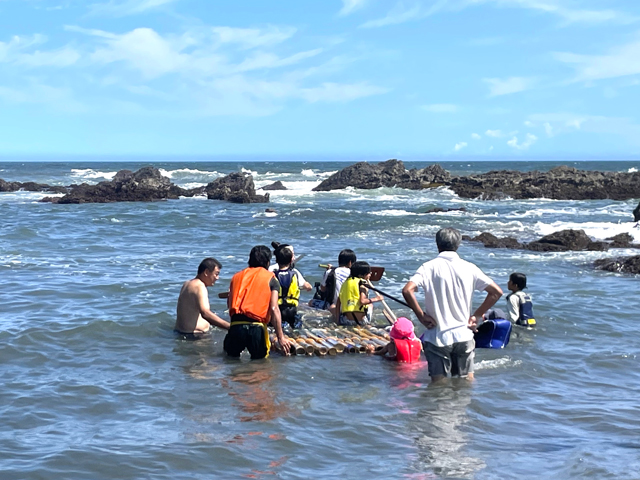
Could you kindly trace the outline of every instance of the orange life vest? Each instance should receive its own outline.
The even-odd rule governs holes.
[[[237,314],[241,314],[258,322],[266,324],[270,321],[271,313],[269,308],[271,295],[269,283],[275,274],[261,267],[254,268],[247,268],[237,273],[233,276],[230,284],[229,303],[229,313],[231,317]]]
[[[420,340],[416,338],[410,339],[405,338],[403,339],[394,339],[395,346],[397,351],[396,360],[401,363],[415,363],[419,361],[421,349]]]

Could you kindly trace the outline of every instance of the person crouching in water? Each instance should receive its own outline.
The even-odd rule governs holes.
[[[367,282],[371,275],[370,265],[364,261],[357,261],[351,266],[350,275],[342,284],[336,305],[336,323],[347,326],[360,325],[370,323],[372,316],[372,307],[368,308],[372,303],[381,301],[383,298],[379,296],[369,299],[368,296],[369,289],[363,284]]]
[[[274,249],[277,266],[268,268],[275,274],[280,286],[278,303],[283,324],[285,321],[293,328],[301,328],[302,322],[297,312],[301,288],[307,291],[312,291],[312,286],[304,278],[300,271],[293,266],[294,252],[292,246],[275,242],[270,243]]]
[[[381,350],[375,353],[375,355],[381,355],[390,360],[394,360],[401,363],[415,363],[420,361],[420,354],[422,350],[422,345],[420,340],[415,336],[413,323],[408,319],[404,317],[399,317],[389,332],[391,339],[389,343]]]
[[[229,357],[238,357],[245,348],[249,350],[252,359],[261,359],[268,356],[270,348],[270,342],[267,327],[270,321],[275,329],[277,338],[284,352],[288,355],[290,344],[284,337],[281,324],[281,317],[278,302],[280,286],[273,273],[268,270],[272,255],[270,249],[266,246],[260,245],[252,248],[248,263],[249,267],[235,274],[231,280],[228,301],[229,313],[231,318],[229,331],[225,337],[223,347]]]
[[[527,279],[526,274],[515,272],[510,275],[507,287],[512,293],[507,296],[508,319],[513,323],[520,326],[531,327],[536,327],[536,321],[533,314],[533,310],[531,296],[522,291],[527,287]]]

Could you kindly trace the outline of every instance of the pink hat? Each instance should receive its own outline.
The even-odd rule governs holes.
[[[414,332],[414,326],[412,322],[408,319],[404,317],[399,317],[393,326],[389,334],[391,338],[398,339],[402,339],[406,338],[411,339],[415,337]]]

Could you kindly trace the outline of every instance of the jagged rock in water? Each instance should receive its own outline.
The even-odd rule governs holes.
[[[632,244],[633,238],[629,233],[622,233],[606,239],[610,244],[610,248],[634,248],[634,245]]]
[[[499,238],[488,232],[484,232],[479,235],[469,240],[480,242],[487,248],[498,248],[519,249],[523,249],[524,245],[516,240],[515,238],[509,237]]]
[[[636,274],[640,274],[640,255],[639,255],[629,257],[612,259],[604,259],[596,260],[594,264],[595,268],[599,270],[603,270],[612,272],[616,272]]]
[[[546,172],[492,171],[484,174],[453,178],[449,187],[462,198],[477,198],[489,200],[509,197],[517,199],[544,198],[567,200],[607,199],[624,200],[640,197],[640,172],[627,173],[623,172],[602,172],[578,170],[572,167],[560,166]]]
[[[46,184],[41,184],[33,182],[8,182],[0,178],[0,192],[15,192],[21,190],[32,192],[66,193],[68,191],[67,187],[61,186],[53,186]]]
[[[634,220],[634,221],[639,222],[640,220],[640,202],[637,207],[633,210]]]
[[[260,188],[263,190],[268,191],[284,190],[287,190],[286,186],[284,186],[282,182],[278,180],[278,181],[275,182]]]
[[[157,168],[148,166],[134,172],[127,170],[120,170],[111,181],[100,182],[96,185],[83,184],[70,186],[70,192],[61,198],[54,198],[48,197],[42,200],[62,204],[103,203],[130,201],[140,201],[145,202],[172,199],[177,199],[179,195],[188,194],[185,190],[172,184],[168,178],[163,176]]]
[[[269,201],[269,194],[261,195],[256,195],[254,182],[252,176],[241,172],[234,172],[226,176],[219,178],[208,184],[205,188],[208,199],[229,201],[235,203],[265,203]]]
[[[447,208],[447,209],[440,207],[434,207],[423,212],[428,214],[431,213],[444,213],[454,211],[460,211],[465,212],[468,210],[467,209],[463,207],[459,208]]]
[[[360,162],[345,168],[334,174],[312,190],[317,191],[327,191],[352,187],[363,189],[373,189],[383,187],[394,187],[414,189],[419,189],[439,186],[447,183],[451,178],[450,174],[438,165],[433,165],[420,170],[415,169],[407,170],[402,161],[393,159],[377,164],[371,164],[367,162]]]
[[[582,251],[586,250],[593,251],[603,251],[609,248],[609,243],[599,241],[595,242],[590,239],[583,230],[575,230],[569,229],[553,233],[545,236],[538,240],[525,245],[525,249],[535,251],[543,252],[578,251]]]

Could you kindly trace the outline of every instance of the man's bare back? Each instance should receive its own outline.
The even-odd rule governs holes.
[[[220,270],[217,266],[211,270],[206,270],[198,274],[195,278],[184,283],[180,292],[177,305],[177,317],[175,326],[175,330],[182,333],[195,333],[197,334],[209,332],[211,325],[225,329],[229,329],[229,323],[219,317],[211,311],[209,301],[207,287],[213,285],[218,278]]]

